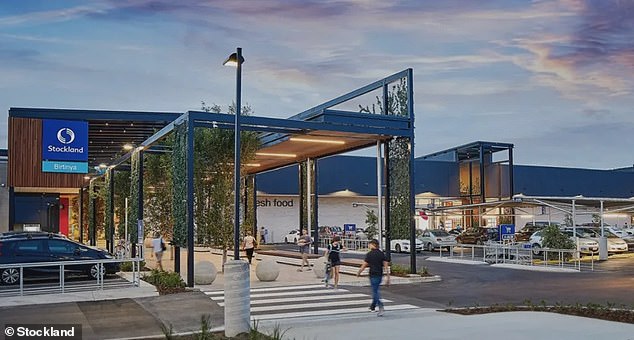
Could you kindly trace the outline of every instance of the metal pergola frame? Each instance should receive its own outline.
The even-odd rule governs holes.
[[[360,134],[376,136],[371,144],[357,146],[344,151],[326,152],[319,155],[279,163],[275,168],[259,169],[259,173],[302,161],[313,161],[314,168],[319,158],[376,145],[379,149],[382,142],[385,149],[384,177],[389,178],[389,172],[387,168],[388,144],[384,141],[397,137],[406,137],[409,142],[409,179],[410,242],[415,245],[414,198],[414,121],[413,98],[413,69],[407,69],[331,100],[286,119],[249,116],[240,116],[240,130],[265,132],[260,136],[264,146],[285,142],[289,134],[304,134],[314,131],[321,131],[345,134]],[[187,284],[193,287],[194,275],[194,184],[193,179],[194,127],[235,129],[235,121],[233,115],[196,111],[188,111],[143,141],[137,149],[129,152],[113,162],[110,167],[115,168],[130,159],[133,153],[142,152],[175,130],[176,126],[187,124],[186,180],[187,192]],[[387,112],[388,85],[403,78],[407,79],[407,116],[398,116],[383,114],[369,114],[349,111],[331,110],[330,108],[380,88],[383,92],[384,112]],[[410,270],[416,273],[416,247],[412,247],[410,259]],[[389,203],[386,208],[386,235],[389,235]],[[386,241],[386,251],[389,259],[390,247],[389,236]],[[139,215],[142,219],[143,204],[139,198]],[[318,239],[318,228],[313,227],[314,238]],[[389,202],[389,190],[385,191],[385,201]],[[240,193],[235,191],[236,201]],[[179,261],[179,254],[175,259],[175,263]],[[317,203],[314,207],[316,216]],[[312,221],[316,226],[318,221]],[[142,186],[138,189],[142,192]],[[252,209],[257,208],[253,204]]]

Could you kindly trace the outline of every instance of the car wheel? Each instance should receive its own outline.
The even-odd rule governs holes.
[[[1,278],[2,283],[8,285],[12,285],[18,283],[20,279],[20,273],[18,268],[7,268],[2,271]]]
[[[427,250],[429,251],[433,251],[434,249],[432,243],[428,243],[427,246]]]
[[[401,252],[401,248],[400,244],[396,244],[395,249],[396,252],[399,253]]]
[[[539,244],[536,243],[532,245],[532,251],[533,255],[540,256],[542,253],[541,248]]]
[[[94,264],[90,267],[90,271],[89,274],[91,278],[96,279],[98,278],[99,266],[98,264]],[[106,271],[105,266],[102,265],[101,268],[101,277],[103,278],[105,275]]]

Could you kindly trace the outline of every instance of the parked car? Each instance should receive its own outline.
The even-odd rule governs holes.
[[[403,252],[410,252],[410,240],[402,239],[398,239],[394,240],[391,240],[390,245],[390,249],[393,251],[398,253]],[[416,239],[416,252],[421,252],[423,248],[423,243],[418,239]]]
[[[456,241],[456,236],[450,234],[444,230],[438,229],[433,230],[424,230],[419,238],[423,245],[426,250],[431,251],[438,248],[447,248],[458,243]]]
[[[297,240],[300,238],[301,234],[300,230],[296,229],[292,229],[286,236],[285,234],[284,238],[283,238],[285,243],[297,243]]]
[[[367,240],[368,238],[367,234],[365,233],[365,229],[361,228],[356,228],[355,235],[354,233],[354,238],[361,240]]]
[[[609,231],[604,229],[604,235],[607,239],[607,248],[608,253],[622,253],[628,251],[628,245],[625,241]],[[579,228],[579,226],[576,230],[577,235],[580,236],[589,238],[598,242],[601,236],[601,232],[600,228]],[[565,229],[572,233],[572,228],[568,229]]]
[[[585,254],[589,254],[598,252],[598,242],[589,238],[583,237],[579,234],[579,252]],[[529,242],[531,245],[532,251],[534,255],[541,255],[543,246],[542,243],[542,234],[543,230],[539,230],[541,231],[537,231],[530,236]],[[573,240],[574,240],[572,233],[566,230],[562,230],[563,233]]]
[[[469,228],[455,238],[457,242],[463,244],[474,244],[481,245],[485,243],[489,238],[489,228],[484,228],[477,227],[473,228]]]
[[[108,259],[113,259],[112,255],[106,251],[94,247],[90,247],[68,239],[62,235],[40,232],[17,232],[0,234],[0,264],[36,263],[41,262]],[[23,272],[24,278],[59,276],[59,266],[51,266],[49,267],[25,267]],[[99,264],[85,264],[83,265],[71,265],[65,266],[65,273],[76,274],[83,274],[96,279],[99,275]],[[6,268],[0,270],[0,283],[8,285],[20,283],[20,268]],[[105,263],[101,275],[116,273],[119,269],[119,263]]]
[[[452,229],[447,232],[450,234],[456,236],[460,235],[464,230],[462,229]]]
[[[319,237],[322,238],[331,238],[334,236],[343,236],[343,230],[341,227],[337,226],[320,226],[319,229]]]
[[[554,225],[560,228],[560,224],[556,222],[538,221],[533,222],[527,222],[522,229],[516,232],[514,238],[515,242],[528,242],[533,234],[537,231],[544,229],[550,225]]]

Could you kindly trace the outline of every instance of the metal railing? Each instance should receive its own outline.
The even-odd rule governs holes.
[[[345,238],[341,238],[340,242],[343,246],[349,250],[369,250],[369,241],[371,240],[365,239]],[[320,248],[326,248],[331,242],[333,238],[327,237],[323,238],[319,238],[319,242],[318,244]]]
[[[137,287],[140,285],[140,265],[143,259],[139,258],[129,258],[127,259],[103,259],[87,260],[65,261],[39,262],[27,263],[5,264],[0,264],[0,273],[3,273],[6,269],[15,268],[19,269],[19,289],[12,289],[12,285],[4,285],[0,291],[0,295],[4,295],[14,293],[19,291],[19,295],[22,296],[26,293],[48,293],[52,290],[64,293],[67,291],[74,291],[88,288],[104,290],[104,278],[107,274],[105,265],[111,263],[117,263],[132,262],[132,281],[127,283]],[[32,268],[41,268],[44,267],[58,267],[57,275],[59,276],[59,281],[56,286],[48,286],[31,288],[25,287],[24,276],[25,269]],[[95,271],[95,275],[89,275],[94,278],[89,281],[85,281],[77,285],[67,286],[66,278],[67,274],[66,269],[72,266],[90,266],[90,272]],[[91,268],[96,264],[97,268]]]
[[[534,249],[526,244],[518,243],[501,244],[492,242],[482,245],[460,244],[449,246],[449,251],[444,251],[440,249],[439,256],[457,259],[485,262],[491,264],[513,264],[529,266],[537,266],[557,268],[566,268],[579,271],[584,270],[594,270],[594,254],[585,257],[578,251],[574,249],[554,249],[544,248]]]

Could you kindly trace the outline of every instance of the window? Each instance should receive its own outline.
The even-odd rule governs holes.
[[[77,246],[69,242],[61,240],[48,240],[48,243],[49,251],[54,254],[72,254],[77,247]]]
[[[21,253],[27,253],[42,252],[44,247],[43,246],[43,241],[41,240],[25,240],[23,241],[18,242],[17,241],[16,252]]]

